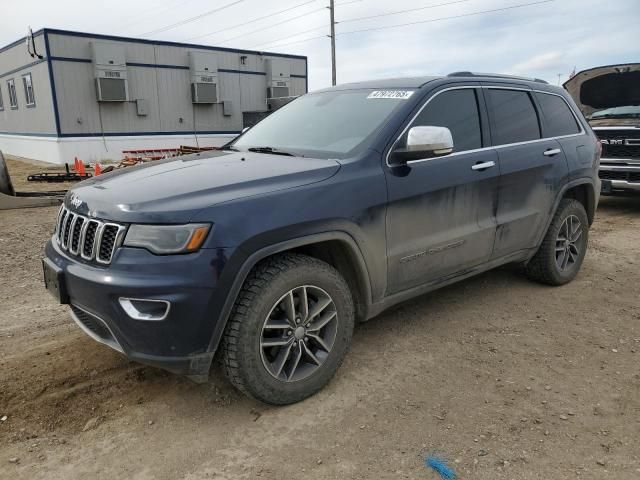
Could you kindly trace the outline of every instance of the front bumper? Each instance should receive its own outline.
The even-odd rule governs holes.
[[[601,192],[606,195],[608,194],[640,192],[640,159],[631,159],[627,160],[602,158],[599,170],[599,176],[602,181],[602,185]]]
[[[158,256],[141,249],[121,248],[117,250],[109,267],[100,266],[71,257],[59,249],[56,242],[50,240],[45,247],[45,257],[60,270],[73,318],[83,331],[96,340],[122,353],[132,360],[166,369],[175,373],[188,375],[197,380],[205,379],[214,353],[210,348],[212,336],[219,314],[213,306],[219,277],[227,258],[225,249],[203,249],[196,253],[185,255]],[[172,305],[165,319],[159,320],[137,320],[129,316],[118,301],[120,297],[168,301]]]

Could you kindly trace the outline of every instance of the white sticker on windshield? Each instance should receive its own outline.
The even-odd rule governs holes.
[[[381,91],[374,91],[369,94],[367,98],[370,99],[396,99],[405,100],[411,97],[414,91],[400,90],[385,90]]]

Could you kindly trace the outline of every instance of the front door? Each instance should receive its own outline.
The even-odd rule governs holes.
[[[483,148],[488,140],[483,138],[483,126],[486,122],[483,99],[479,87],[456,87],[442,90],[430,98],[417,116],[407,127],[395,146],[401,146],[406,140],[406,133],[412,126],[442,126],[451,129],[455,149],[451,155],[409,162],[409,166],[401,168],[386,167],[389,202],[387,210],[388,293],[392,294],[460,272],[487,261],[491,257],[495,236],[499,168],[497,154],[493,149]]]

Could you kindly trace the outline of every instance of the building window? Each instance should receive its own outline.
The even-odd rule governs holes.
[[[26,102],[26,107],[35,107],[35,99],[31,73],[22,76]]]
[[[2,95],[2,91],[0,88],[0,111],[3,111],[4,109],[3,99]]]
[[[13,78],[7,81],[7,82],[9,97],[9,101],[11,109],[17,109],[18,107],[17,95],[15,86],[15,82]]]

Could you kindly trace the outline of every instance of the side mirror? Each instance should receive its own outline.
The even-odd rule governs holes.
[[[452,136],[450,131],[447,127],[429,126],[417,126],[412,128],[408,131],[407,138],[406,147],[402,148],[398,148],[393,151],[391,156],[394,164],[402,164],[414,160],[437,157],[450,154],[454,148]]]

